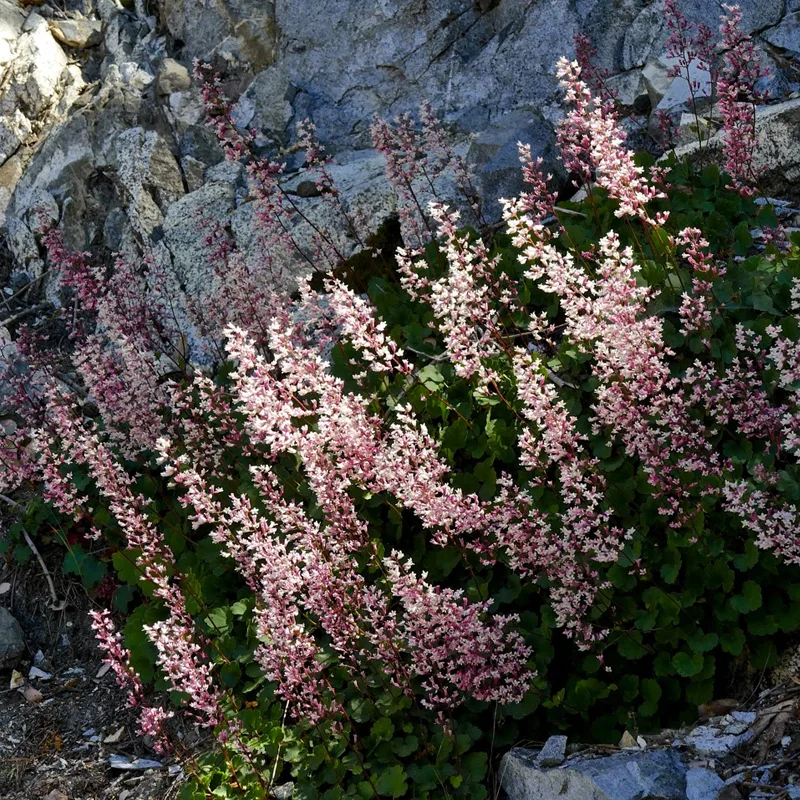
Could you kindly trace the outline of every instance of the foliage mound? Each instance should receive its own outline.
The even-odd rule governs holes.
[[[505,232],[484,233],[469,174],[426,105],[418,128],[410,118],[374,123],[373,135],[397,190],[402,247],[367,240],[359,220],[340,198],[311,125],[298,137],[322,197],[342,219],[341,231],[318,229],[279,182],[281,167],[256,155],[251,134],[235,129],[217,80],[203,71],[209,116],[230,158],[247,163],[263,229],[261,258],[248,263],[224,228],[206,228],[216,267],[206,296],[189,300],[155,254],[140,264],[121,256],[112,269],[66,250],[57,229],[42,233],[53,269],[60,271],[75,379],[34,331],[20,327],[6,373],[17,417],[2,441],[8,491],[25,481],[44,486],[44,500],[31,503],[3,545],[26,558],[23,529],[60,539],[67,547],[64,566],[98,594],[97,635],[157,748],[176,750],[195,777],[184,797],[266,797],[277,784],[295,780],[294,797],[486,797],[499,755],[511,744],[562,729],[601,741],[690,719],[696,708],[774,661],[777,637],[800,627],[798,505],[800,239],[787,240],[769,204],[755,201],[748,91],[755,77],[749,41],[735,34],[736,12],[728,11],[719,77],[727,156],[736,173],[635,157],[627,151],[612,102],[600,92],[594,100],[577,62],[558,65],[569,110],[557,134],[564,164],[587,195],[581,203],[557,202],[528,147],[519,146],[527,192],[502,202]],[[184,752],[170,720],[181,712],[215,733],[217,746],[201,757]],[[444,179],[461,189],[473,228],[434,197]],[[298,285],[286,276],[305,264],[322,272]],[[302,243],[291,234],[298,219],[307,227]],[[353,245],[373,255],[368,272]]]

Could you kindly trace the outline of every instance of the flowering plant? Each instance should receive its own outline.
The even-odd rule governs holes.
[[[170,729],[177,708],[214,733],[220,746],[191,765],[198,781],[185,795],[266,796],[284,778],[294,777],[298,797],[484,797],[493,755],[540,721],[609,740],[626,728],[678,721],[748,665],[763,668],[774,658],[774,635],[800,627],[800,595],[792,576],[800,557],[797,531],[800,243],[779,249],[774,212],[741,189],[746,175],[643,160],[628,152],[612,103],[593,96],[577,62],[558,66],[569,110],[557,134],[565,165],[587,193],[585,202],[558,204],[528,146],[519,145],[526,192],[502,202],[506,231],[490,238],[462,225],[459,213],[425,194],[449,171],[480,222],[468,174],[425,105],[421,134],[408,118],[374,126],[377,147],[392,152],[386,172],[399,188],[403,241],[361,293],[339,275],[349,239],[367,242],[358,220],[337,193],[310,125],[300,132],[309,167],[342,218],[342,232],[318,230],[303,244],[291,236],[291,222],[304,213],[279,182],[282,167],[254,155],[249,132],[235,129],[217,80],[206,74],[205,98],[229,158],[247,162],[264,229],[262,259],[251,265],[219,228],[207,235],[217,262],[214,287],[204,298],[182,299],[178,283],[154,255],[140,268],[121,259],[110,274],[86,254],[68,254],[56,230],[45,235],[49,256],[70,294],[68,320],[77,383],[26,329],[17,336],[17,352],[37,378],[8,367],[18,426],[2,440],[8,480],[40,482],[51,509],[85,523],[84,535],[118,574],[117,611],[140,599],[120,635],[108,609],[94,615],[99,641],[158,748],[180,747]],[[323,265],[322,275],[293,287],[281,268],[288,263]],[[170,705],[156,702],[146,687],[170,692]],[[213,368],[197,368],[192,341]]]

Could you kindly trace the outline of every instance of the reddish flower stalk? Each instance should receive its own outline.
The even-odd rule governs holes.
[[[718,81],[719,107],[723,119],[724,167],[731,178],[731,186],[745,196],[753,196],[760,173],[753,164],[757,142],[755,123],[756,82],[767,74],[761,66],[751,37],[741,30],[741,12],[738,6],[723,5],[724,13],[721,27],[723,54],[723,63]]]

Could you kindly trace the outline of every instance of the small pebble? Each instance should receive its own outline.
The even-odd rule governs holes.
[[[36,666],[32,666],[29,671],[28,676],[29,679],[36,678],[46,681],[52,679],[52,674],[43,670]]]
[[[120,727],[114,732],[105,737],[106,738],[102,741],[107,744],[119,742],[122,738],[125,731],[124,726]]]

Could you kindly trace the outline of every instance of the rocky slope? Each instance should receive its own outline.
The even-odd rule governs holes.
[[[246,252],[255,238],[252,207],[241,169],[222,162],[222,154],[203,121],[199,92],[190,75],[194,57],[208,61],[228,75],[226,90],[236,99],[236,122],[258,131],[261,150],[274,153],[292,144],[296,122],[309,116],[341,165],[336,169],[348,202],[365,212],[372,228],[393,213],[395,200],[384,178],[382,161],[370,147],[369,124],[374,113],[389,117],[412,110],[428,98],[448,123],[457,146],[475,168],[490,220],[499,217],[496,198],[519,190],[516,141],[525,140],[554,167],[552,126],[560,114],[553,66],[559,55],[574,53],[573,35],[587,32],[631,116],[630,128],[644,142],[656,108],[668,111],[679,124],[687,109],[687,81],[668,78],[663,0],[331,0],[124,0],[0,0],[0,234],[6,240],[0,278],[21,285],[45,271],[35,217],[44,214],[62,227],[71,247],[131,252],[152,249],[175,268],[189,287],[202,285],[205,263],[197,212],[228,223]],[[769,109],[765,145],[774,193],[797,194],[799,101],[800,3],[796,0],[742,0],[745,27],[756,34],[760,51],[773,76],[764,82],[778,106]],[[686,0],[686,14],[716,29],[720,9],[716,0]],[[311,218],[325,209],[319,197],[297,198]],[[687,122],[681,135],[691,140]]]

